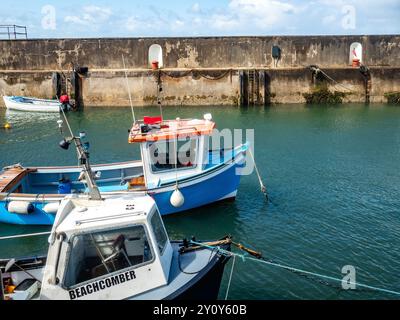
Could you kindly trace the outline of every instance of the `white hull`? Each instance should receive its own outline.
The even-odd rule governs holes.
[[[15,100],[16,97],[6,96],[2,96],[7,109],[20,111],[39,112],[60,112],[61,103],[56,100],[50,100],[30,98],[21,97],[21,98],[31,102],[24,102]]]

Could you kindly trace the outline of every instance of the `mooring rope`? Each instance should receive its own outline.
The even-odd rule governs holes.
[[[124,56],[122,53],[123,68],[124,66],[125,80],[127,89],[130,103],[131,111],[134,124],[136,123],[135,113],[134,112],[132,100],[131,92],[128,79],[126,66],[125,65],[125,61]]]
[[[258,259],[250,257],[246,255],[239,254],[223,249],[218,246],[212,246],[201,243],[191,240],[190,242],[197,245],[205,247],[209,249],[213,250],[217,248],[219,252],[227,256],[233,256],[240,257],[244,262],[247,258],[249,260],[284,269],[297,273],[305,274],[306,275],[310,275],[338,282],[343,283],[343,279],[341,279],[317,273],[304,270],[297,268],[291,267],[286,265],[265,260],[266,259]],[[392,290],[386,289],[364,284],[357,282],[350,281],[346,281],[346,283],[371,290],[376,291],[387,293],[400,296],[400,292]]]
[[[163,74],[169,77],[174,78],[179,78],[186,77],[191,74],[200,76],[208,80],[219,80],[225,77],[231,72],[232,72],[232,69],[229,69],[217,76],[213,77],[206,74],[206,72],[199,70],[191,69],[181,74],[179,71],[174,71],[171,73],[164,71],[160,72]]]
[[[233,256],[233,261],[232,265],[229,279],[226,293],[225,298],[226,301],[228,298],[228,296],[230,288],[232,278],[233,274],[234,267],[236,258],[236,256]]]
[[[254,156],[253,155],[250,147],[248,148],[249,152],[253,161],[257,176],[260,184],[261,191],[266,197],[268,201],[268,196],[267,189],[264,184],[263,185],[262,179],[257,167]]]
[[[353,93],[355,93],[355,91],[348,88],[342,84],[338,82],[331,77],[325,72],[323,70],[319,69],[319,71],[336,85],[340,86],[345,89]]]
[[[231,69],[230,69],[218,76],[214,77],[209,76],[200,72],[199,73],[200,76],[208,80],[219,80],[223,78],[228,75],[231,71]]]
[[[356,91],[352,90],[335,80],[331,77],[325,72],[322,69],[315,65],[309,66],[304,66],[303,64],[303,67],[311,69],[312,68],[314,68],[316,73],[320,72],[329,80],[334,83],[334,86],[340,86],[345,89],[352,93],[356,93]]]

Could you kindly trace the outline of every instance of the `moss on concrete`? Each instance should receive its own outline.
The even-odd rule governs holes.
[[[346,93],[337,91],[331,92],[326,85],[322,85],[313,89],[312,92],[308,93],[303,93],[303,97],[305,98],[307,104],[341,104],[343,101],[343,99],[346,95]]]
[[[386,92],[388,93],[384,93],[384,97],[386,98],[388,103],[393,104],[400,104],[400,92]]]

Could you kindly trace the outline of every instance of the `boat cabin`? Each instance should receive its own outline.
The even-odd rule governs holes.
[[[151,189],[159,187],[161,183],[165,184],[180,179],[201,173],[204,169],[209,159],[209,138],[212,134],[215,124],[212,120],[211,114],[206,114],[203,119],[180,119],[163,121],[160,117],[144,117],[143,121],[136,122],[130,131],[129,138],[129,143],[140,143],[140,147],[143,165],[144,180],[147,189]]]
[[[50,245],[43,277],[40,299],[126,299],[147,291],[167,284],[173,254],[173,250],[154,200],[148,196],[128,197],[124,196],[116,198],[99,201],[71,197],[68,201],[63,201],[58,213],[49,239]]]
[[[201,173],[210,162],[209,139],[215,127],[210,114],[206,114],[203,120],[194,119],[186,120],[179,119],[164,121],[159,118],[144,117],[142,121],[136,122],[130,131],[129,138],[129,143],[140,143],[141,160],[101,165],[92,165],[92,169],[96,172],[96,182],[101,193],[124,191],[145,191],[173,181]],[[26,168],[16,165],[4,169],[0,174],[0,194],[53,195],[79,194],[88,192],[87,186],[80,178],[82,169],[78,167],[48,167]]]

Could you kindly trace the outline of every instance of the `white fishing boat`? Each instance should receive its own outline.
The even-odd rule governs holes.
[[[68,103],[63,103],[58,100],[41,99],[29,97],[17,96],[2,96],[7,109],[13,110],[35,112],[59,112],[62,107],[65,111],[68,107]]]
[[[203,245],[186,240],[170,241],[155,202],[150,196],[131,197],[127,195],[100,200],[90,199],[80,196],[69,196],[64,199],[57,213],[56,219],[49,237],[49,248],[47,256],[37,256],[20,259],[0,259],[0,282],[5,284],[0,293],[0,299],[11,300],[108,300],[137,299],[141,300],[184,299],[217,299],[225,264],[231,256],[224,251],[230,249],[231,241],[229,237]],[[207,244],[219,246],[213,249],[206,246]]]
[[[144,117],[143,121],[136,121],[129,133],[129,142],[139,144],[142,160],[100,165],[95,165],[91,168],[97,173],[96,182],[103,196],[115,195],[115,193],[127,193],[133,196],[137,193],[146,193],[153,196],[162,215],[186,211],[222,200],[235,198],[241,177],[240,170],[245,166],[249,144],[245,143],[232,148],[209,149],[212,133],[215,126],[211,114],[207,114],[201,119],[185,119],[163,120],[158,117]],[[54,221],[57,206],[66,194],[81,194],[87,192],[86,183],[81,178],[81,167],[37,167],[25,168],[18,164],[0,170],[0,222],[27,225],[51,225]],[[60,147],[66,150],[73,141],[83,144],[88,143],[84,138],[61,140]],[[87,149],[80,154],[88,153]]]

